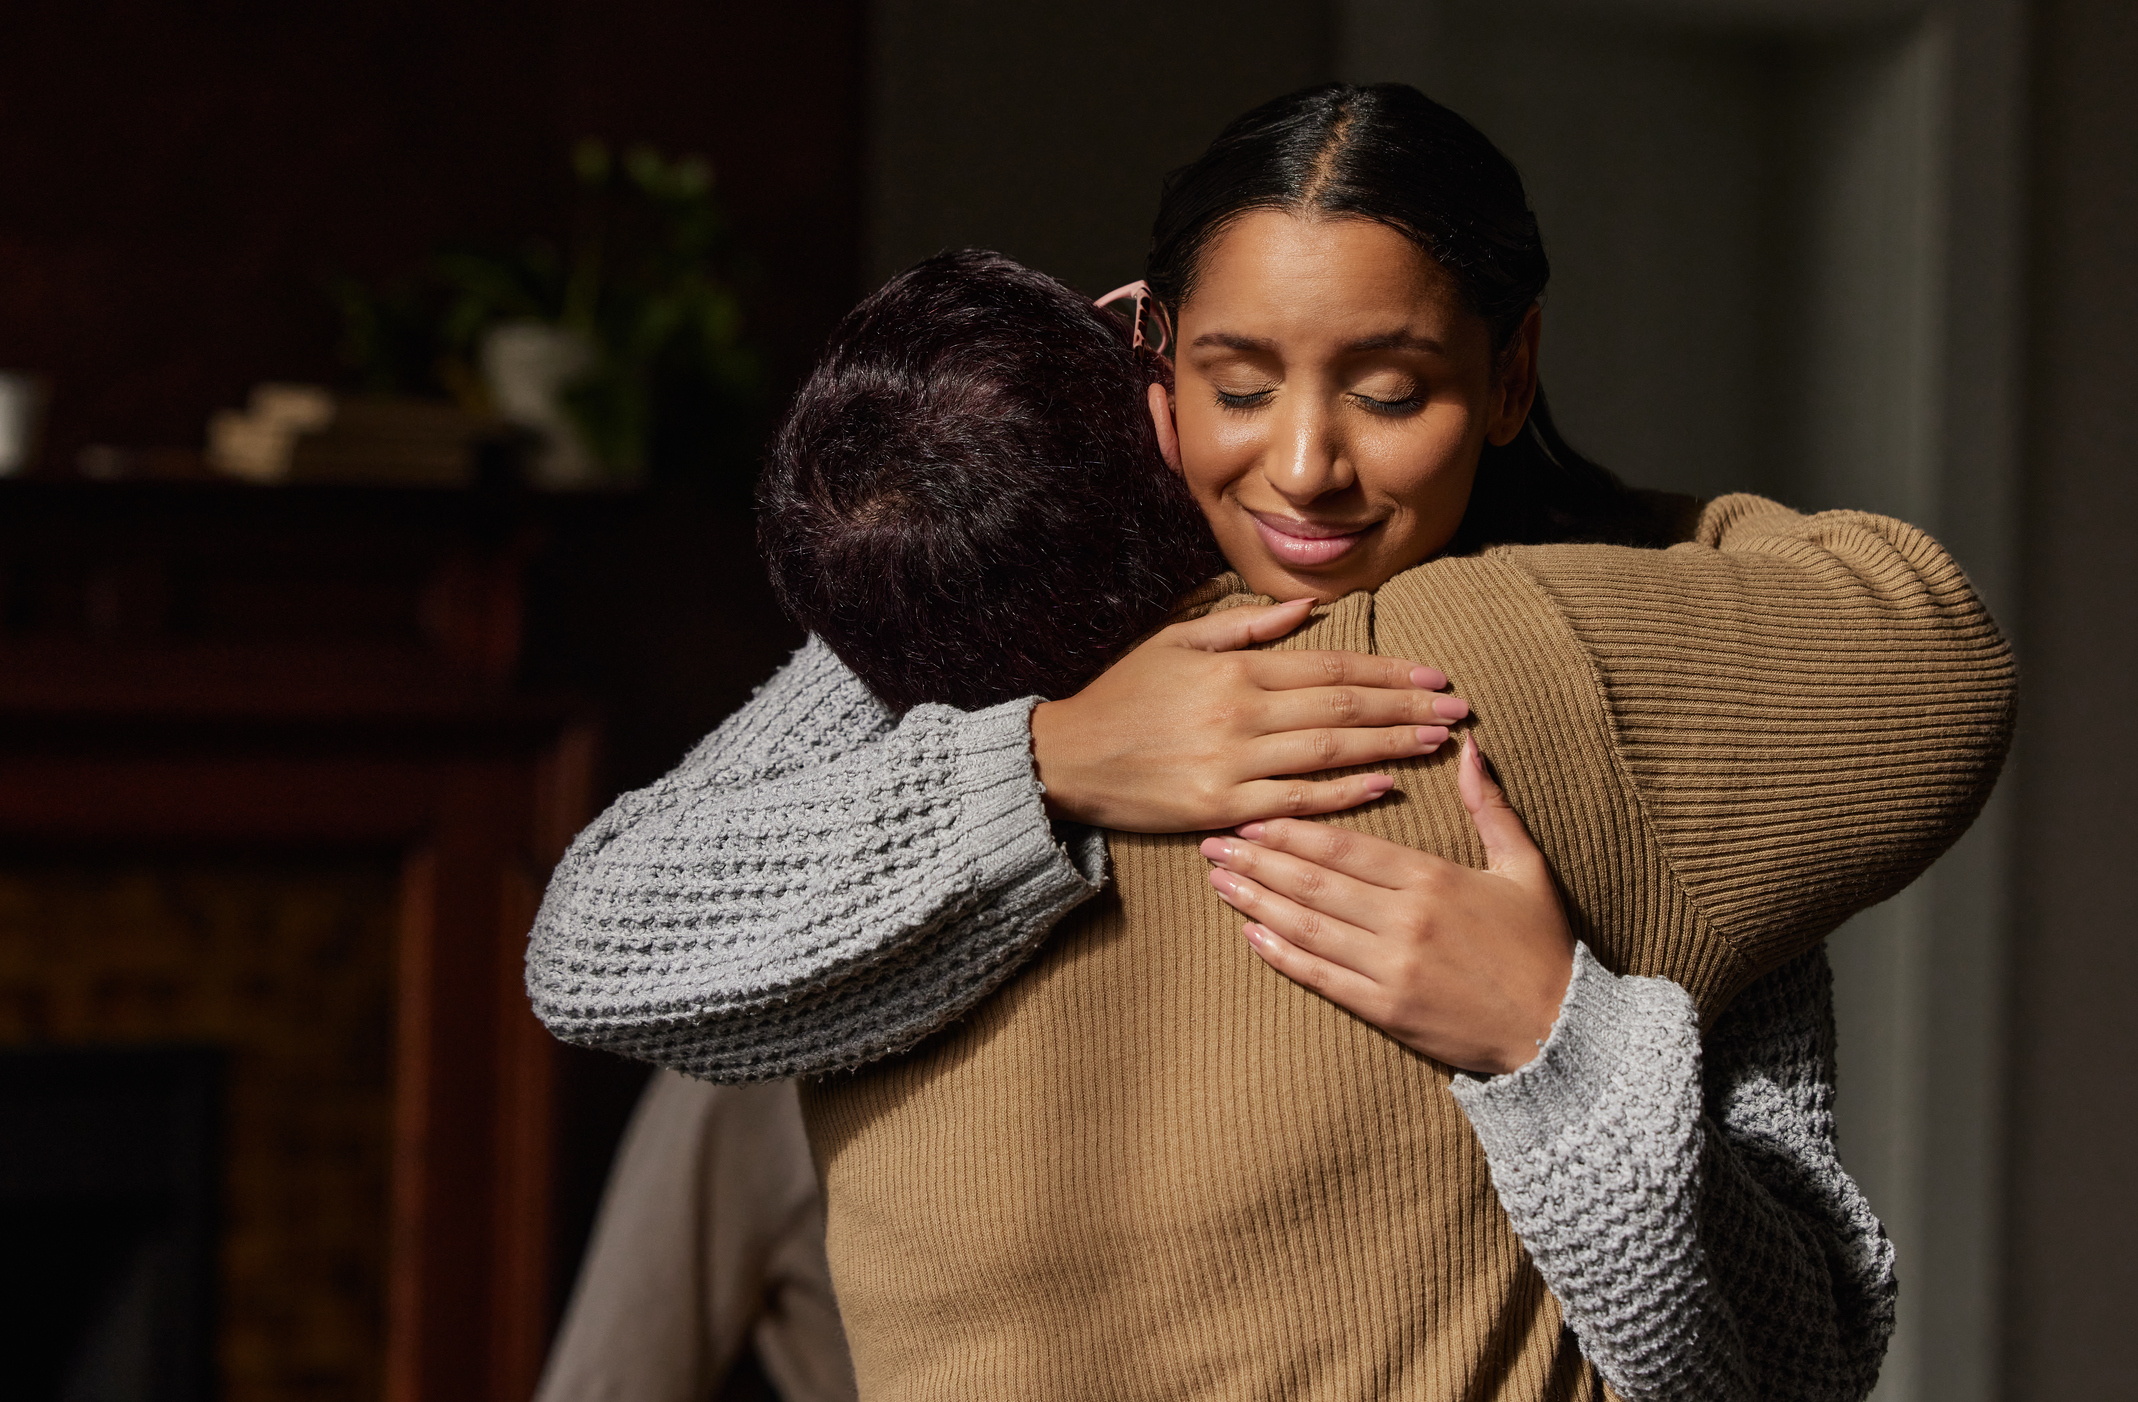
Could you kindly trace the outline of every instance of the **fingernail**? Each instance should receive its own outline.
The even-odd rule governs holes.
[[[1243,925],[1243,933],[1250,942],[1259,947],[1265,944],[1268,933],[1265,928],[1253,923]]]
[[[1365,790],[1369,798],[1377,798],[1385,794],[1394,787],[1394,780],[1387,776],[1376,775],[1368,777],[1365,782]]]
[[[1236,829],[1239,836],[1251,842],[1260,842],[1264,832],[1264,823],[1257,821],[1242,826]]]
[[[1228,902],[1236,901],[1241,893],[1241,883],[1229,873],[1220,869],[1208,873],[1210,882]]]
[[[1422,726],[1417,728],[1416,743],[1421,747],[1434,747],[1448,739],[1449,731],[1445,726]]]
[[[1230,860],[1232,855],[1231,845],[1222,839],[1212,838],[1200,843],[1200,852],[1210,861],[1222,863]]]
[[[1462,720],[1470,714],[1470,706],[1466,700],[1458,697],[1435,698],[1432,707],[1434,713],[1440,718],[1451,722]]]
[[[1415,668],[1409,673],[1409,678],[1413,685],[1421,689],[1435,691],[1445,688],[1448,684],[1448,679],[1445,674],[1437,669],[1420,666]]]

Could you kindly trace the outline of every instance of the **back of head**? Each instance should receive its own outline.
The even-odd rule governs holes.
[[[1071,288],[998,255],[970,251],[939,255],[893,278],[843,320],[777,433],[760,489],[760,539],[778,596],[798,622],[821,637],[896,712],[928,700],[973,709],[1024,695],[1067,696],[1162,620],[1179,596],[1223,567],[1198,507],[1163,459],[1144,403],[1148,385],[1168,381],[1166,364]]]

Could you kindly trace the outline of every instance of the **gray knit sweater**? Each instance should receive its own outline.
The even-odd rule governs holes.
[[[537,1012],[557,1035],[719,1081],[756,1080],[852,1067],[905,1047],[960,1016],[1010,976],[1060,919],[1106,879],[1101,835],[1047,822],[1029,755],[1029,699],[973,713],[926,705],[895,721],[827,648],[814,640],[664,780],[620,799],[577,839],[554,876],[531,938],[527,983]],[[1823,951],[1804,956],[1750,987],[1719,1020],[1703,1048],[1691,999],[1665,980],[1611,976],[1581,948],[1561,1016],[1538,1059],[1513,1074],[1453,1086],[1486,1151],[1499,1197],[1593,1363],[1625,1399],[1855,1399],[1871,1389],[1891,1330],[1895,1290],[1891,1245],[1833,1151],[1831,983]]]

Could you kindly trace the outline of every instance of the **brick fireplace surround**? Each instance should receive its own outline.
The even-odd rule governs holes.
[[[549,867],[589,814],[598,730],[581,705],[518,692],[523,568],[542,540],[541,510],[512,494],[18,481],[0,484],[0,846],[75,863],[114,855],[304,863],[349,853],[391,864],[390,1098],[382,1375],[390,1402],[519,1402],[532,1392],[555,1300],[556,1050],[527,1010],[520,977],[522,944]]]

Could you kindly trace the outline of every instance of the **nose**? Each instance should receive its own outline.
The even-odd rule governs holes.
[[[1341,436],[1336,408],[1323,396],[1287,395],[1265,465],[1265,475],[1274,487],[1290,504],[1302,509],[1319,499],[1352,486],[1356,478]]]

